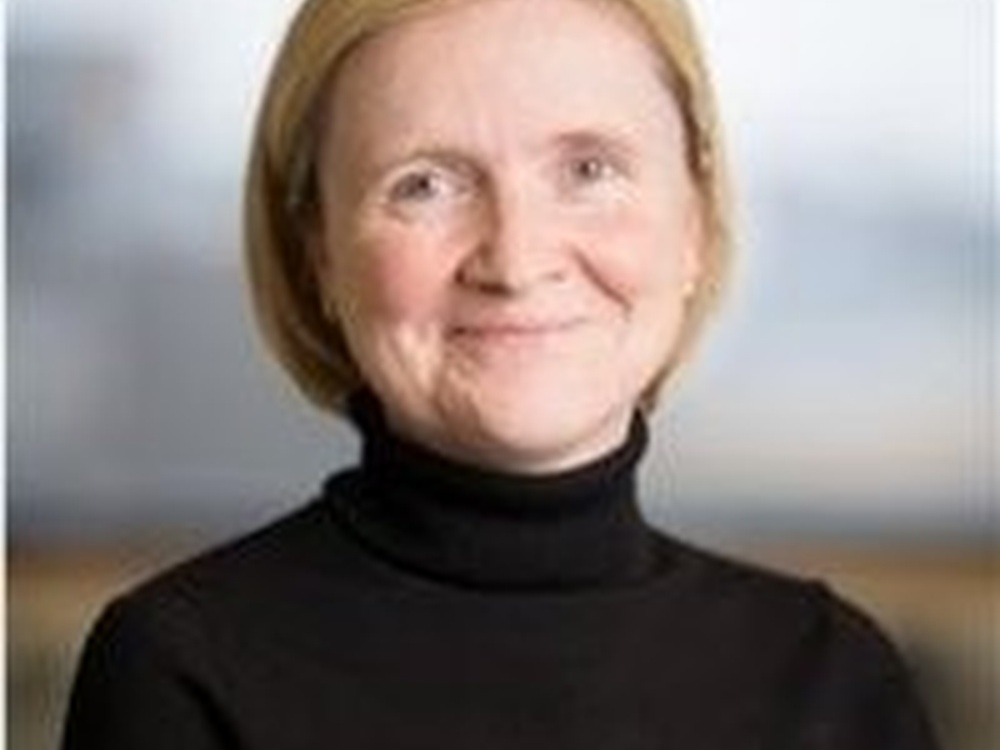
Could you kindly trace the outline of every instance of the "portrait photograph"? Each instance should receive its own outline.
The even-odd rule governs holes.
[[[996,9],[987,0],[177,0],[12,0],[7,17],[7,742],[21,750],[988,750],[1000,744],[1000,477],[998,463],[1000,317],[996,187]]]

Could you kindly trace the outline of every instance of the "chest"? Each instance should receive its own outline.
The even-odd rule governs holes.
[[[781,655],[747,661],[749,633],[740,634],[740,622],[708,624],[639,606],[597,607],[509,605],[467,606],[428,602],[418,605],[389,598],[381,602],[359,601],[315,607],[310,618],[270,618],[248,624],[222,637],[218,657],[227,691],[223,701],[247,748],[302,750],[337,747],[403,750],[454,748],[500,749],[716,750],[765,748],[783,667]]]

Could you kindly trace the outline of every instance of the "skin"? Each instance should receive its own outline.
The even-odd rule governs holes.
[[[702,230],[699,198],[685,163],[683,123],[658,61],[634,19],[615,4],[582,0],[481,0],[439,7],[394,26],[366,41],[345,61],[328,95],[320,153],[321,218],[311,243],[317,271],[363,376],[382,401],[391,427],[401,435],[458,460],[507,472],[541,474],[573,469],[622,444],[640,397],[675,345],[687,298],[698,280]]]

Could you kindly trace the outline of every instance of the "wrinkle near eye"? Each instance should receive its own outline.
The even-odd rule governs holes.
[[[587,202],[625,195],[628,185],[635,176],[634,151],[627,138],[620,134],[588,129],[562,133],[555,138],[554,149],[555,153],[552,178],[557,195],[572,202]]]
[[[412,220],[446,214],[469,201],[476,189],[476,180],[474,175],[460,165],[428,162],[421,160],[414,164],[402,166],[388,174],[377,186],[378,204],[401,218]]]
[[[405,202],[425,202],[440,198],[444,198],[451,189],[447,179],[438,171],[430,170],[423,170],[405,174],[390,185],[388,198],[391,203]]]
[[[557,199],[570,205],[592,206],[605,206],[618,203],[630,194],[629,175],[617,161],[604,155],[573,156],[558,167],[555,179],[554,192]]]
[[[615,162],[604,154],[591,154],[593,155],[573,156],[568,160],[562,171],[568,189],[585,189],[597,186],[623,177],[623,172]]]

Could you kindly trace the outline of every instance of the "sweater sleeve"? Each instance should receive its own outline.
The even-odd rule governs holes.
[[[797,704],[794,739],[780,746],[802,750],[855,750],[859,748],[878,748],[882,750],[938,750],[939,746],[907,667],[893,645],[867,616],[826,591],[826,614],[798,668],[791,701]]]
[[[219,750],[238,746],[220,708],[209,675],[209,653],[192,608],[181,601],[164,602],[124,599],[110,605],[100,617],[86,643],[71,694],[61,750]]]

